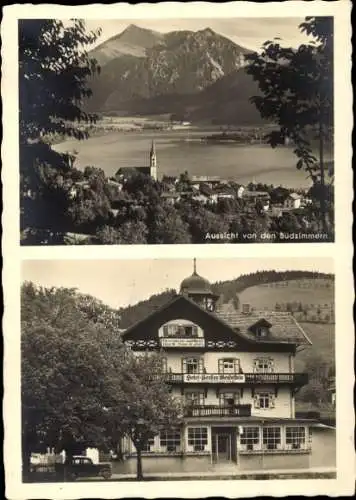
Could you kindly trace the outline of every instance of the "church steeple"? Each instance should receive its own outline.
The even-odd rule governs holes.
[[[157,158],[156,154],[155,143],[153,139],[152,141],[150,153],[150,173],[151,177],[155,180],[157,180]]]

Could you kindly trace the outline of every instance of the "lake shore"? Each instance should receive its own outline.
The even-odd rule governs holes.
[[[273,149],[269,145],[231,142],[223,143],[213,141],[201,142],[201,138],[207,131],[199,129],[169,130],[161,131],[153,130],[115,131],[96,126],[88,140],[80,141],[71,139],[53,144],[53,149],[60,152],[74,153],[77,158],[74,166],[82,170],[87,166],[93,166],[103,169],[108,178],[115,175],[119,168],[139,167],[149,165],[149,154],[152,142],[155,142],[158,166],[158,178],[165,176],[177,176],[186,171],[191,175],[197,175],[218,176],[223,179],[230,180],[246,185],[252,181],[295,189],[308,189],[312,184],[306,173],[296,169],[297,159],[293,152],[293,147],[285,146]],[[217,134],[222,132],[216,128],[210,132]]]

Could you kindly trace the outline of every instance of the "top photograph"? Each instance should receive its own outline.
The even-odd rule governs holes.
[[[69,245],[315,243],[334,241],[334,35],[333,17],[205,18],[172,19],[22,19],[18,21],[20,190],[20,245]]]

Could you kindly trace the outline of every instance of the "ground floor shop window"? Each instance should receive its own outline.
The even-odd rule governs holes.
[[[305,431],[305,427],[299,427],[295,426],[297,427],[286,427],[286,443],[290,449],[297,449],[304,448],[305,446],[306,440]]]
[[[259,427],[244,427],[242,433],[240,437],[240,444],[243,445],[246,450],[253,450],[253,449],[258,447],[260,443],[260,438]]]
[[[263,429],[263,445],[264,449],[271,450],[280,449],[281,443],[281,428],[279,427],[266,427],[264,428]]]
[[[207,427],[188,427],[188,445],[192,447],[193,447],[194,451],[204,451],[208,443],[208,431]]]
[[[174,430],[164,430],[160,432],[160,445],[161,449],[166,451],[169,452],[179,451],[181,446],[181,434],[180,429],[176,429]]]

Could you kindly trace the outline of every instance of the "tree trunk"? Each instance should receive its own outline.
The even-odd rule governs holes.
[[[63,480],[66,481],[70,480],[72,478],[71,475],[71,464],[73,459],[73,455],[74,455],[72,447],[70,446],[71,447],[66,447],[64,448],[65,454],[65,460],[63,468]]]
[[[141,449],[139,448],[137,448],[137,480],[139,481],[143,480],[142,461]]]
[[[324,147],[323,126],[320,120],[319,127],[319,154],[320,176],[320,189],[321,191],[320,206],[322,221],[322,227],[324,232],[328,234],[328,229],[326,209],[326,202],[325,198],[326,194],[325,185],[324,157]]]

